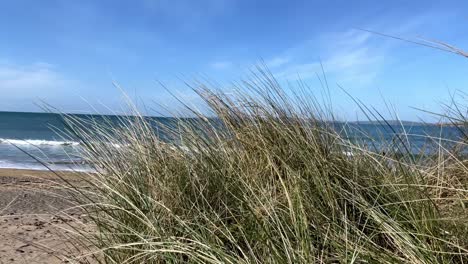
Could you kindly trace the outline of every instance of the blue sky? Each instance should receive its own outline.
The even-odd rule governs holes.
[[[293,81],[299,77],[319,93],[320,85],[315,73],[320,73],[320,61],[324,66],[337,115],[344,118],[355,119],[359,110],[337,86],[341,86],[354,96],[384,112],[387,104],[397,109],[399,117],[406,120],[429,119],[428,115],[411,109],[415,107],[438,112],[440,102],[446,102],[454,91],[468,92],[468,59],[358,30],[362,28],[411,39],[423,38],[440,40],[468,50],[468,1],[259,1],[215,0],[185,1],[171,0],[136,0],[132,1],[110,0],[95,1],[91,0],[70,1],[62,0],[16,0],[0,1],[0,110],[15,111],[39,111],[37,103],[43,100],[67,112],[119,112],[122,105],[122,94],[111,82],[116,81],[129,95],[137,97],[151,107],[153,101],[177,109],[175,102],[156,82],[161,80],[172,92],[197,105],[197,100],[181,80],[190,81],[199,76],[205,76],[220,83],[226,90],[230,89],[230,82],[246,76],[251,67],[263,59],[281,82]]]

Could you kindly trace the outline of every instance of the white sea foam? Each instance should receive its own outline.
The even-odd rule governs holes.
[[[37,146],[76,146],[80,145],[80,143],[75,141],[61,141],[49,140],[27,139],[10,139],[0,138],[0,144],[10,144],[20,146],[30,145]],[[119,148],[130,145],[128,144],[108,143],[110,145],[116,148]]]
[[[26,145],[45,146],[75,146],[79,145],[79,142],[71,141],[61,141],[47,140],[27,139],[23,140],[19,139],[10,139],[0,138],[0,143],[7,144],[17,145],[20,146]]]

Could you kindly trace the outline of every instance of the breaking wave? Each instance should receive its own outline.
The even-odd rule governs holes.
[[[21,145],[25,145],[46,146],[76,146],[80,144],[79,142],[71,141],[61,141],[47,140],[27,139],[22,140],[20,139],[8,139],[0,138],[0,143],[5,144],[9,144],[21,146]]]

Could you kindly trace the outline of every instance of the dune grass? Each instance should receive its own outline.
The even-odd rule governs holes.
[[[121,125],[67,118],[69,132],[79,138],[84,148],[84,155],[98,172],[85,178],[93,186],[91,191],[77,188],[76,193],[96,230],[94,234],[82,234],[78,239],[93,244],[95,260],[105,263],[468,263],[468,227],[467,198],[468,162],[460,152],[445,148],[440,144],[438,154],[417,159],[405,150],[404,141],[398,143],[399,151],[393,146],[383,154],[377,150],[347,140],[342,131],[337,131],[330,109],[316,100],[305,87],[288,95],[269,72],[261,70],[253,78],[239,84],[236,92],[227,94],[202,84],[195,85],[194,89],[211,109],[210,118],[192,109],[193,118],[180,118],[173,122],[156,124],[135,112],[135,116],[122,119]],[[466,122],[466,115],[461,115],[452,120]],[[466,142],[460,140],[458,149],[466,148]]]

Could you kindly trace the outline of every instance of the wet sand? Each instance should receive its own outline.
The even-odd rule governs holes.
[[[73,201],[64,181],[69,181],[75,184],[85,184],[80,178],[80,174],[71,172],[60,172],[61,179],[51,172],[43,171],[8,169],[0,169],[0,263],[78,263],[74,258],[84,253],[83,247],[73,241],[74,229],[85,230],[91,230],[83,211],[72,207],[78,205]]]

